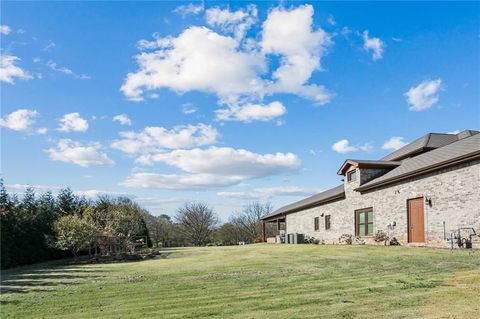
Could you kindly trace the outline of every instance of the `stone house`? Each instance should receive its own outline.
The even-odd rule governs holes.
[[[480,134],[476,131],[469,130],[456,134],[444,134],[430,133],[422,137],[379,160],[365,160],[347,159],[337,173],[343,177],[343,184],[318,194],[283,207],[264,217],[262,223],[277,223],[277,229],[290,234],[302,234],[307,237],[312,237],[326,243],[337,243],[343,234],[353,235],[371,244],[377,231],[383,231],[391,238],[395,237],[401,244],[445,247],[451,245],[452,234],[462,228],[472,228],[480,234]]]

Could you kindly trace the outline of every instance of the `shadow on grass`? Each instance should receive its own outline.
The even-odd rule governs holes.
[[[94,280],[103,277],[102,272],[106,271],[98,268],[84,268],[66,263],[60,266],[57,262],[53,264],[43,263],[31,266],[21,267],[14,269],[10,269],[2,272],[0,283],[0,292],[2,295],[7,294],[19,294],[37,291],[46,291],[61,285],[71,285],[76,284],[84,280]]]

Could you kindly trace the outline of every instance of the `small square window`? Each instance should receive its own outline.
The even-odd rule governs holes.
[[[352,170],[347,173],[347,180],[348,182],[352,182],[357,180],[357,174],[356,170]]]

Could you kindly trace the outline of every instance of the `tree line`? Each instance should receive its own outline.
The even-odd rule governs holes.
[[[199,202],[188,202],[177,209],[173,219],[168,215],[155,216],[128,197],[114,197],[103,195],[94,200],[77,195],[69,188],[61,189],[56,196],[50,192],[38,195],[33,188],[27,188],[21,197],[7,192],[2,180],[0,180],[0,207],[1,267],[5,268],[72,256],[76,257],[80,254],[87,255],[123,255],[134,254],[139,248],[152,247],[196,246],[213,245],[235,245],[241,242],[250,243],[262,241],[261,217],[271,212],[272,208],[270,204],[251,203],[242,210],[232,215],[227,223],[220,224],[218,216],[207,204]],[[273,233],[273,229],[267,228],[268,233]]]

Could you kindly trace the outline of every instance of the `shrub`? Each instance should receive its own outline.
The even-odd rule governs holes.
[[[390,241],[390,246],[400,246],[400,244],[396,238],[397,237],[393,237]]]
[[[354,236],[350,234],[342,234],[339,239],[339,243],[348,245],[352,245]]]
[[[313,244],[317,244],[316,245],[320,244],[320,240],[318,239],[314,239],[313,242]]]
[[[389,239],[389,237],[384,231],[380,230],[378,231],[377,231],[374,237],[374,241],[380,243],[380,242],[384,242],[386,244]]]

